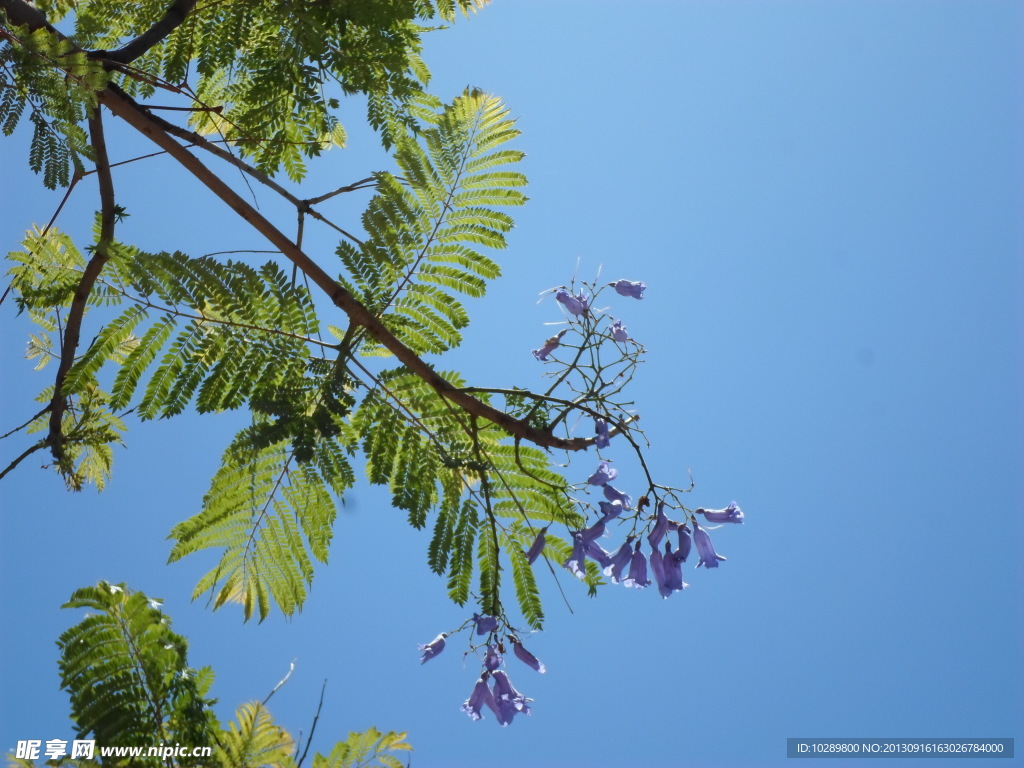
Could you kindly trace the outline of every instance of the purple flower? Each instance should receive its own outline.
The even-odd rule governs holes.
[[[545,546],[546,540],[546,534],[547,526],[545,526],[538,534],[530,548],[526,554],[526,558],[529,564],[533,564]]]
[[[645,283],[641,282],[628,281],[623,279],[611,284],[615,291],[621,295],[638,299],[643,299],[643,293],[647,287]]]
[[[699,525],[695,523],[695,530],[693,534],[694,543],[700,557],[697,567],[703,565],[707,568],[718,568],[718,561],[724,561],[726,558],[716,553],[712,544],[709,534]]]
[[[509,678],[503,671],[499,670],[493,673],[494,686],[493,697],[496,706],[495,711],[499,721],[504,727],[510,724],[514,716],[519,713],[530,715],[531,710],[527,702],[532,701],[519,692],[513,687]]]
[[[653,549],[657,549],[660,545],[662,539],[668,530],[670,522],[664,513],[665,502],[660,502],[658,508],[656,522],[648,536],[648,541]]]
[[[665,548],[665,553],[661,560],[664,577],[664,582],[659,584],[659,591],[663,598],[668,598],[673,591],[680,591],[690,586],[683,581],[681,566],[681,561],[677,560],[672,553],[670,544],[666,541]]]
[[[611,561],[610,554],[594,541],[588,541],[585,545],[585,554],[600,564],[601,568],[608,567]]]
[[[621,502],[617,502],[599,501],[599,507],[602,513],[602,521],[606,522],[616,518],[621,515],[623,508]]]
[[[564,566],[567,568],[579,578],[584,578],[586,572],[585,567],[585,551],[587,543],[579,532],[573,535],[573,548],[569,558],[565,561]]]
[[[587,314],[589,307],[589,297],[586,293],[582,292],[577,296],[571,295],[568,291],[561,289],[555,293],[556,300],[563,304],[570,313],[577,316]]]
[[[660,593],[664,596],[667,596],[665,591],[666,579],[666,575],[661,551],[657,548],[653,548],[650,557],[650,565],[651,571]]]
[[[647,562],[645,557],[640,550],[641,542],[637,541],[634,552],[631,558],[629,570],[627,577],[623,582],[624,587],[644,588],[650,584],[647,574]]]
[[[587,482],[591,485],[596,485],[603,486],[612,480],[616,478],[618,474],[618,470],[609,466],[607,462],[602,461],[599,464],[595,473],[588,478]]]
[[[697,509],[695,513],[703,514],[708,522],[715,523],[742,523],[744,518],[743,512],[735,502],[731,502],[727,508],[720,510],[713,510]]]
[[[502,657],[496,645],[490,643],[487,647],[484,659],[484,667],[489,671],[494,671],[501,665]]]
[[[561,339],[568,329],[566,329],[547,339],[540,349],[532,351],[533,356],[540,361],[546,361],[548,356],[554,349],[558,347]]]
[[[421,664],[426,662],[437,656],[444,650],[445,644],[446,633],[440,633],[434,640],[427,644],[422,644],[418,645],[418,649],[424,652],[421,658]]]
[[[488,686],[486,672],[477,682],[469,698],[462,706],[461,710],[465,712],[475,721],[482,719],[481,710],[483,706],[487,706],[497,714],[497,707],[492,694]]]
[[[573,533],[573,548],[569,559],[565,561],[564,566],[582,580],[586,574],[586,557],[589,556],[604,567],[608,564],[609,554],[602,548],[596,544],[596,540],[605,534],[605,520],[601,519],[588,529]]]
[[[688,555],[691,550],[691,541],[688,528],[684,525],[679,525],[677,529],[679,546],[677,550],[671,554],[673,559],[678,562],[685,562]]]
[[[613,324],[609,326],[609,331],[612,337],[616,342],[623,343],[629,340],[630,336],[623,325],[621,320],[617,320]]]
[[[610,502],[619,502],[625,510],[631,509],[631,497],[609,485],[605,484],[604,487],[604,495]]]
[[[541,662],[531,653],[527,650],[517,641],[513,638],[512,642],[514,655],[524,663],[532,668],[542,674],[546,673],[546,666]]]
[[[473,620],[476,625],[476,633],[479,635],[483,635],[488,633],[497,629],[498,623],[497,618],[492,616],[481,616],[475,613],[473,615]]]
[[[607,422],[603,419],[595,419],[595,431],[596,435],[595,440],[595,446],[599,449],[608,447],[610,444],[609,428]]]
[[[589,528],[579,532],[579,534],[586,544],[587,543],[593,542],[605,535],[605,519],[602,518]]]
[[[621,545],[614,555],[610,557],[609,565],[604,568],[604,573],[611,578],[613,583],[619,583],[622,578],[622,572],[630,562],[632,554],[632,540],[629,539]]]

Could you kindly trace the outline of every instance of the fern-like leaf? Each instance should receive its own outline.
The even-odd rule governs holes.
[[[193,596],[210,592],[215,609],[227,602],[241,602],[246,620],[256,613],[262,621],[269,613],[272,600],[286,616],[302,606],[313,577],[313,561],[326,562],[336,510],[333,495],[348,487],[354,478],[339,446],[323,445],[307,463],[300,462],[284,442],[254,448],[251,437],[259,431],[244,431],[224,456],[223,465],[214,478],[200,513],[175,527],[171,535],[176,541],[169,558],[174,561],[190,553],[211,548],[223,550],[220,562],[199,581]]]
[[[212,677],[207,673],[201,677],[187,665],[187,640],[170,630],[170,621],[155,602],[140,592],[132,592],[122,585],[101,584],[77,590],[63,608],[88,608],[91,613],[59,638],[61,683],[71,696],[72,713],[80,739],[91,733],[99,743],[148,747],[155,743],[179,741],[197,746],[210,745],[217,724],[205,696]],[[132,765],[162,766],[161,758],[141,756]],[[185,757],[184,765],[199,764]]]
[[[256,766],[268,768],[295,768],[292,754],[295,750],[295,740],[286,730],[274,722],[269,712],[261,703],[253,701],[240,706],[236,712],[237,722],[230,723],[228,729],[222,732],[220,742],[214,751],[220,768],[252,768]]]

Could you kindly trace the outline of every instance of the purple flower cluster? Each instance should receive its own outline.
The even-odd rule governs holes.
[[[515,689],[506,672],[502,670],[505,647],[499,642],[489,642],[486,646],[483,657],[483,670],[470,695],[461,707],[474,721],[483,719],[483,708],[491,709],[501,726],[509,725],[516,714],[531,714],[530,700]],[[546,667],[512,635],[508,635],[515,656],[526,665],[542,674],[546,672]],[[472,619],[477,635],[495,633],[500,621],[494,616],[481,615],[474,613]],[[441,633],[430,643],[418,646],[423,653],[421,663],[431,660],[444,650],[447,633]]]
[[[555,298],[572,317],[584,317],[590,314],[590,295],[584,291],[574,294],[563,287],[555,291]],[[647,285],[642,282],[622,279],[608,284],[620,295],[643,300]],[[533,356],[539,361],[547,361],[549,354],[559,346],[560,340],[567,330],[564,330],[546,340],[540,348],[532,351]],[[621,319],[615,321],[608,326],[608,334],[616,343],[624,344],[631,339]],[[607,447],[598,443],[598,447]]]
[[[651,584],[648,574],[648,562],[660,595],[665,598],[688,587],[682,576],[682,565],[695,545],[699,556],[698,567],[715,568],[726,559],[715,551],[709,533],[693,520],[693,530],[684,522],[670,520],[665,513],[666,504],[661,502],[647,538],[650,548],[649,560],[641,551],[641,542],[630,537],[612,554],[596,543],[605,533],[607,523],[632,507],[632,498],[608,484],[618,476],[618,470],[602,460],[587,481],[589,485],[602,487],[607,501],[599,501],[602,516],[590,527],[573,533],[573,550],[563,565],[580,578],[586,578],[586,558],[594,560],[613,583],[622,583],[624,587],[643,588]],[[695,510],[711,522],[743,523],[743,512],[734,501],[724,510]],[[667,538],[670,533],[676,533],[676,546]]]
[[[498,667],[504,662],[500,646],[492,644],[487,646],[484,658],[484,668],[470,695],[461,708],[474,721],[483,719],[483,708],[490,709],[503,727],[511,723],[516,714],[531,714],[530,699],[516,690],[506,672]],[[544,673],[547,669],[514,638],[510,638],[515,656],[526,664],[540,673]]]

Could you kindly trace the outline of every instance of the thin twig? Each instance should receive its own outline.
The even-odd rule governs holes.
[[[4,439],[16,433],[30,425],[34,421],[47,412],[51,407],[48,403],[45,407],[23,424],[13,429],[0,437],[0,439]]]
[[[70,196],[75,187],[84,175],[78,168],[76,168],[69,185],[64,195],[52,216],[42,231],[43,236],[49,232]]]
[[[36,451],[45,448],[48,444],[46,440],[42,440],[27,449],[7,466],[4,470],[0,471],[0,480],[18,466],[21,462],[23,460]]]
[[[358,190],[374,186],[377,180],[373,177],[368,177],[349,185],[344,186],[332,191],[316,197],[307,199],[304,202],[310,205],[318,204],[340,194]]]
[[[301,768],[302,764],[308,753],[315,730],[322,709],[324,693],[326,686],[327,680],[325,679],[322,686],[319,703],[317,709],[303,753],[297,763],[297,768]]]
[[[280,680],[268,694],[262,702],[264,707],[270,699],[276,692],[279,689],[289,680],[293,673],[295,668],[295,661],[294,659],[290,662],[288,671],[284,677]]]

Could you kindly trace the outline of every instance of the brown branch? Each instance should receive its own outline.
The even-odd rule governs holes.
[[[7,467],[0,472],[0,480],[16,468],[22,461],[36,451],[46,447],[47,443],[44,439],[31,446],[10,463]]]
[[[161,19],[143,33],[116,51],[94,51],[89,53],[93,57],[120,64],[127,64],[142,56],[152,48],[158,44],[183,22],[196,5],[198,0],[173,0]]]
[[[44,14],[31,3],[24,0],[0,0],[0,9],[5,12],[8,20],[15,26],[27,26],[33,30],[44,27],[54,34],[59,34],[55,28],[49,24]]]
[[[96,108],[88,118],[91,142],[95,150],[101,206],[100,234],[92,257],[86,266],[73,297],[63,338],[59,366],[55,377],[54,392],[50,405],[49,432],[46,440],[56,461],[60,463],[64,457],[65,437],[62,432],[62,421],[69,402],[63,390],[66,375],[73,365],[80,340],[81,327],[89,295],[103,267],[109,258],[108,248],[114,237],[115,214],[114,191],[103,131],[101,112]]]
[[[493,407],[458,389],[403,343],[373,314],[275,226],[168,134],[180,132],[189,134],[187,141],[212,151],[214,146],[197,134],[180,129],[154,116],[113,84],[98,94],[99,102],[166,151],[241,217],[262,234],[314,282],[349,318],[351,324],[362,327],[414,374],[423,380],[441,397],[471,414],[496,424],[513,436],[543,447],[574,451],[586,450],[594,441],[586,438],[558,438],[546,430],[540,430]],[[101,239],[96,254],[87,267],[73,301],[54,400],[55,407],[51,417],[51,439],[55,423],[59,437],[60,420],[56,411],[63,412],[66,405],[60,397],[60,385],[73,360],[88,291],[106,260],[96,261],[105,250]],[[0,7],[9,17],[34,28],[45,26],[63,39],[67,39],[45,22],[46,18],[25,0],[0,0]],[[265,182],[302,210],[321,220],[320,215],[267,177]],[[255,177],[259,173],[220,149],[216,149],[236,165]],[[171,8],[184,8],[191,0],[176,0]],[[61,446],[50,439],[55,456]],[[109,166],[104,155],[103,159],[109,179]]]
[[[492,422],[512,435],[544,447],[575,451],[587,449],[594,441],[583,438],[559,438],[544,430],[540,430],[493,407],[460,390],[439,374],[426,362],[404,344],[373,314],[290,239],[211,171],[196,157],[175,141],[163,128],[158,120],[116,87],[111,86],[99,94],[99,100],[114,113],[166,151],[250,225],[263,235],[313,281],[349,318],[351,323],[362,327],[414,374],[430,386],[438,395],[471,414]]]

